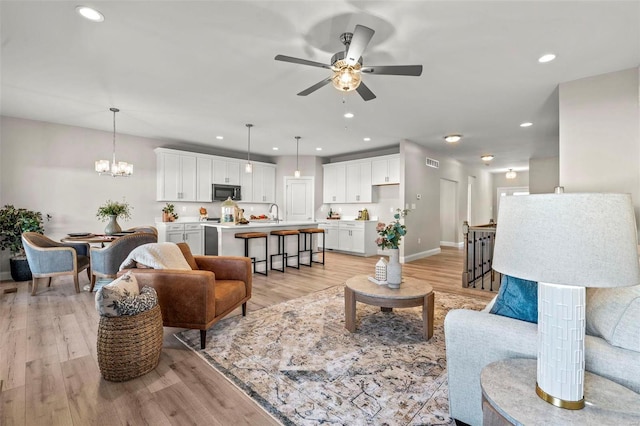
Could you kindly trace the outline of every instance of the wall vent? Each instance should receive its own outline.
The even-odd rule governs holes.
[[[439,161],[431,158],[426,157],[426,166],[432,167],[437,169],[438,167],[439,169]]]

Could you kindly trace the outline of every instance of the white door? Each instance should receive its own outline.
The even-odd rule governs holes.
[[[285,213],[284,217],[286,221],[301,221],[314,220],[314,177],[306,177],[296,178],[288,176],[285,179]]]

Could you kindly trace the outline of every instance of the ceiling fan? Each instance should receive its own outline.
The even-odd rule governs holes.
[[[376,98],[375,94],[361,81],[361,73],[388,75],[420,76],[422,72],[422,65],[374,66],[363,66],[362,55],[375,32],[373,29],[357,24],[353,33],[342,33],[339,40],[345,45],[345,50],[334,54],[331,59],[331,65],[283,55],[276,55],[275,60],[329,69],[333,72],[331,76],[300,92],[298,96],[305,96],[317,90],[331,82],[336,89],[346,92],[356,90],[366,102]]]

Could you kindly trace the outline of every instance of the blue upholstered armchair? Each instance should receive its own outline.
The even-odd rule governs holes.
[[[52,240],[41,234],[33,232],[26,232],[22,234],[23,244],[31,271],[33,278],[32,291],[32,295],[36,294],[39,280],[43,278],[48,278],[48,286],[50,286],[52,277],[60,275],[73,275],[76,293],[80,293],[78,275],[80,271],[87,269],[87,276],[90,277],[89,245],[84,243],[60,243]]]
[[[145,244],[157,242],[157,235],[146,232],[135,232],[135,233],[123,236],[112,242],[109,246],[102,248],[91,247],[90,255],[91,261],[91,284],[90,291],[93,291],[97,277],[113,277],[115,278],[120,266],[134,248]]]

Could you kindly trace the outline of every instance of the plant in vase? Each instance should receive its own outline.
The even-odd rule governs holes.
[[[102,221],[109,221],[105,229],[105,235],[112,235],[122,231],[121,226],[117,223],[117,219],[120,218],[127,220],[131,219],[131,210],[132,208],[126,201],[120,202],[113,201],[108,199],[103,205],[99,207],[96,216]]]
[[[400,223],[400,219],[404,217],[408,214],[408,210],[404,209],[396,209],[394,216],[394,220],[388,224],[380,222],[377,225],[376,230],[379,236],[376,240],[376,244],[383,249],[390,249],[389,260],[387,267],[387,282],[390,288],[399,288],[401,282],[402,270],[399,261],[399,248],[401,239],[406,233],[406,226]]]
[[[31,272],[27,261],[21,236],[23,232],[36,232],[42,234],[44,233],[44,226],[42,213],[29,210],[22,208],[16,208],[12,205],[5,205],[0,211],[0,250],[9,250],[11,254],[10,263],[11,276],[14,281],[27,281],[32,279]],[[46,217],[47,221],[52,218],[47,213]]]
[[[168,203],[162,208],[163,216],[163,222],[172,222],[178,219],[178,215],[175,211],[175,207],[172,203]]]

